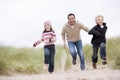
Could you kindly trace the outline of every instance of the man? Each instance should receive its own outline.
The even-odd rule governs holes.
[[[85,30],[87,32],[90,30],[81,23],[75,20],[75,15],[73,13],[69,13],[71,14],[68,14],[67,19],[68,17],[68,21],[64,26],[61,33],[64,44],[65,49],[66,47],[66,37],[67,39],[67,40],[70,52],[73,59],[72,62],[74,66],[76,64],[77,52],[80,58],[80,66],[81,70],[84,70],[85,69],[85,65],[84,56],[82,49],[82,42],[80,37],[80,33],[81,29]]]

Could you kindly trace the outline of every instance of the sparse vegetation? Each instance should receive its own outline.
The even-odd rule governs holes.
[[[46,72],[43,69],[44,55],[43,48],[18,48],[12,47],[0,46],[0,75],[2,74],[7,75],[19,73],[30,74],[38,74]],[[120,37],[115,38],[109,39],[108,38],[106,46],[107,48],[107,57],[108,65],[109,65],[115,68],[120,69],[120,47],[119,49],[120,45]],[[59,70],[61,67],[61,59],[63,54],[66,53],[67,56],[66,61],[65,69],[66,71],[70,67],[72,63],[71,62],[71,57],[69,53],[69,50],[68,49],[64,50],[62,46],[56,46],[55,64],[55,70]],[[84,49],[85,59],[87,63],[91,63],[92,47],[91,45],[85,45],[83,49]]]
[[[0,46],[0,74],[10,75],[11,73],[13,74],[18,73],[33,74],[44,73],[45,71],[43,69],[44,59],[44,55],[43,48],[22,48],[8,47]],[[62,47],[57,47],[55,58],[55,69],[59,69],[60,67],[60,62],[62,54],[61,50],[60,48]]]
[[[120,37],[115,37],[117,38],[112,38],[108,40],[107,47],[107,54],[110,65],[114,67],[115,68],[120,69]]]

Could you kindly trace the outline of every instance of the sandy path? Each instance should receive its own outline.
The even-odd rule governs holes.
[[[86,69],[83,71],[81,71],[79,67],[79,63],[76,63],[78,64],[72,66],[70,70],[66,71],[64,71],[64,67],[65,63],[64,61],[66,60],[66,56],[65,54],[61,62],[64,62],[61,67],[62,67],[60,71],[55,71],[54,73],[50,74],[48,73],[36,75],[37,74],[33,75],[22,75],[6,76],[0,76],[0,80],[120,80],[120,70],[113,70],[106,65],[107,66],[98,66],[96,70],[93,70],[91,65],[86,65]]]
[[[120,80],[120,70],[113,70],[107,67],[107,66],[103,68],[99,67],[97,68],[99,69],[94,70],[91,68],[87,68],[86,70],[82,71],[78,69],[78,65],[74,65],[76,66],[73,66],[73,68],[67,71],[62,71],[52,73],[54,74],[45,73],[47,74],[35,75],[23,75],[7,76],[0,76],[0,80]]]

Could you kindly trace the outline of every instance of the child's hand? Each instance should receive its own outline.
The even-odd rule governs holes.
[[[34,42],[33,47],[36,47],[36,44]]]
[[[52,42],[52,38],[49,38],[49,42]]]

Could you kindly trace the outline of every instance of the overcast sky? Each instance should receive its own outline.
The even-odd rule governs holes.
[[[57,36],[57,40],[56,44],[64,44],[62,43],[61,34],[61,30],[63,26],[67,21],[67,15],[70,13],[74,13],[76,16],[76,20],[78,20],[83,23],[83,24],[89,28],[92,28],[95,24],[94,17],[99,14],[103,15],[105,18],[105,22],[107,23],[108,29],[107,34],[107,38],[108,38],[120,35],[120,11],[120,0],[0,0],[0,44],[5,45],[7,45],[19,47],[32,47],[32,44],[36,41],[40,39],[42,31],[44,30],[43,25],[44,21],[49,20],[51,20],[53,28],[55,31]],[[90,44],[91,36],[87,33],[82,30],[81,34],[80,34],[82,38],[83,44]]]

